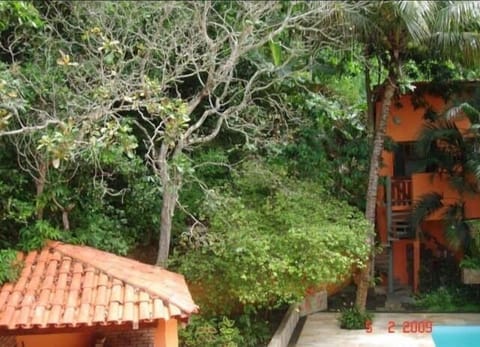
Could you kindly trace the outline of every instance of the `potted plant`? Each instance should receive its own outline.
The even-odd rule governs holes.
[[[351,330],[356,329],[366,329],[371,322],[373,317],[373,314],[369,312],[363,312],[359,310],[357,306],[352,306],[341,310],[341,313],[338,319],[341,329],[347,329]]]

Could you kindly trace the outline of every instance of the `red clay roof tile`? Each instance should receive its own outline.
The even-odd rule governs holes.
[[[120,305],[118,301],[111,301],[109,306],[108,311],[107,321],[110,322],[116,322],[121,321],[121,314],[122,314]]]
[[[34,308],[33,313],[32,321],[32,325],[43,325],[45,312],[45,307],[43,306],[38,306]]]
[[[9,296],[13,289],[13,285],[9,283],[7,283],[1,288],[0,293],[0,306],[4,306]]]
[[[14,283],[7,283],[0,287],[0,329],[21,329],[76,326],[82,325],[131,323],[135,329],[140,322],[172,318],[187,319],[191,314],[197,312],[198,308],[193,302],[183,277],[158,267],[142,263],[88,247],[69,245],[57,242],[52,242],[40,252],[33,251],[25,255],[19,253],[19,259],[24,259],[24,267],[18,280]]]
[[[56,304],[52,305],[52,306],[48,316],[47,324],[55,326],[60,323],[61,313],[62,309],[61,305]]]
[[[33,264],[35,261],[37,256],[37,252],[35,251],[29,252],[25,259],[25,264]]]
[[[77,318],[77,323],[82,324],[87,324],[90,320],[91,305],[88,303],[84,303],[80,304],[79,310]]]

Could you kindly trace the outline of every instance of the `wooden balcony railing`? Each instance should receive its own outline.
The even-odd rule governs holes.
[[[398,178],[386,177],[386,201],[387,233],[389,240],[394,240],[414,237],[414,228],[412,228],[410,215],[411,217],[412,199],[412,180],[408,178]]]
[[[401,206],[410,207],[412,204],[412,180],[407,178],[403,179],[395,178],[391,178],[391,202],[392,206]]]

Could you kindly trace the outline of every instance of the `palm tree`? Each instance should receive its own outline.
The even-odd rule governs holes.
[[[452,58],[467,63],[472,62],[474,57],[478,57],[480,52],[480,38],[475,26],[480,18],[480,3],[467,1],[372,1],[359,12],[350,13],[348,18],[352,24],[356,40],[363,43],[366,60],[375,56],[386,71],[387,76],[380,89],[382,93],[381,97],[382,103],[381,111],[376,123],[366,199],[366,218],[371,222],[372,230],[367,241],[372,250],[372,258],[362,270],[357,287],[356,304],[361,311],[365,311],[368,288],[370,284],[373,265],[375,210],[377,194],[380,155],[383,148],[386,124],[392,101],[399,88],[399,84],[402,79],[402,68],[413,49],[421,48],[436,53],[436,57],[440,56]]]

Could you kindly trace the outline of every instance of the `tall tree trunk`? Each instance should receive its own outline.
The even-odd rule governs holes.
[[[371,231],[366,241],[370,248],[370,258],[367,262],[366,266],[361,271],[357,286],[356,299],[356,304],[361,311],[365,311],[368,291],[371,280],[371,273],[374,266],[373,262],[375,235],[375,212],[377,195],[378,181],[378,173],[380,161],[380,156],[383,148],[386,126],[391,104],[396,87],[396,79],[391,78],[386,81],[383,94],[380,121],[376,129],[370,166],[365,215],[371,226]]]
[[[169,253],[171,234],[172,222],[179,192],[181,186],[182,176],[177,170],[171,169],[168,161],[169,151],[169,147],[164,140],[161,146],[158,154],[157,165],[156,169],[162,183],[163,189],[161,219],[159,242],[159,247],[157,255],[156,265],[166,267]],[[177,150],[175,151],[170,159],[173,160],[178,153],[181,153],[181,147],[177,147]]]
[[[171,180],[164,184],[163,197],[161,216],[161,222],[159,242],[159,248],[157,256],[156,265],[166,267],[169,253],[171,234],[172,222],[175,209],[176,201],[177,201],[179,188],[177,184]]]
[[[367,130],[369,135],[374,133],[375,126],[374,121],[374,111],[375,103],[374,103],[372,90],[371,83],[371,79],[370,68],[367,64],[365,67],[364,74],[366,90],[367,110]]]

